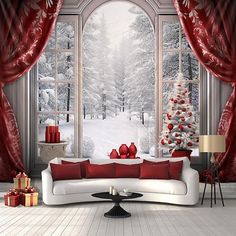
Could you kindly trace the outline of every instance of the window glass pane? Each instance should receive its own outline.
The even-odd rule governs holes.
[[[74,25],[73,23],[65,22],[58,22],[56,27],[57,33],[57,48],[64,49],[70,49],[74,48],[74,31],[75,33]]]
[[[55,68],[56,58],[54,53],[48,52],[44,52],[41,56],[38,62],[38,80],[54,80],[55,78]]]
[[[162,106],[163,106],[162,108],[163,112],[168,110],[166,109],[168,108],[170,91],[173,91],[174,85],[173,87],[173,83],[163,83],[162,90],[163,95],[162,98]]]
[[[176,79],[177,74],[179,71],[179,53],[177,52],[163,52],[163,80],[172,80]]]
[[[66,150],[66,155],[69,156],[73,155],[74,153],[74,115],[68,114],[59,114],[57,117],[57,122],[59,126],[60,134],[62,142],[63,141],[67,141],[68,143]]]
[[[49,40],[47,45],[46,50],[51,49],[55,49],[56,45],[56,41],[55,38],[56,40],[55,31],[54,29],[53,32],[52,32]]]
[[[57,79],[60,80],[72,80],[74,77],[74,58],[73,53],[69,52],[64,52],[62,53],[57,53]]]
[[[188,87],[190,93],[189,98],[190,96],[190,102],[193,106],[194,111],[198,112],[199,110],[199,84],[190,83],[189,82]]]
[[[179,48],[179,26],[180,28],[179,23],[164,22],[163,25],[163,49],[175,49]]]
[[[190,49],[191,50],[189,43],[188,43],[185,35],[183,31],[181,32],[182,40],[181,38],[182,42],[182,49]]]
[[[184,79],[189,80],[195,80],[199,78],[199,63],[195,57],[192,52],[183,52],[182,55],[182,71],[184,75]]]
[[[49,82],[45,83],[39,82],[38,85],[38,111],[52,111],[56,109],[55,105],[56,100],[55,99],[55,83],[51,83]]]
[[[38,117],[38,141],[45,141],[45,127],[49,124],[55,124],[56,120],[56,115],[52,114],[39,114]]]
[[[74,110],[75,93],[74,88],[74,84],[72,83],[59,83],[57,89],[57,110],[60,111],[70,111]]]

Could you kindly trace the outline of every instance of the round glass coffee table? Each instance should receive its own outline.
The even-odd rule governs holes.
[[[130,215],[132,214],[126,211],[120,206],[120,202],[123,200],[138,198],[143,196],[142,194],[138,193],[132,193],[132,195],[128,196],[112,195],[108,193],[110,192],[102,192],[98,193],[92,194],[93,197],[95,197],[103,199],[109,199],[113,201],[114,203],[114,205],[112,209],[105,213],[104,214],[105,217],[112,218],[124,218],[132,216]]]

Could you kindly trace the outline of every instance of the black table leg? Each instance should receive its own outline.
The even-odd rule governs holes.
[[[215,181],[213,186],[214,188],[214,202],[216,205],[216,192]]]
[[[205,193],[208,180],[208,177],[206,177],[204,189],[202,198],[201,205],[203,204]]]
[[[130,215],[132,214],[126,211],[120,206],[119,202],[115,202],[115,204],[112,209],[105,213],[104,216],[110,218],[124,218],[132,216]]]

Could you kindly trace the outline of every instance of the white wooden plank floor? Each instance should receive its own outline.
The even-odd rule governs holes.
[[[219,200],[211,209],[209,200],[205,200],[203,207],[199,204],[193,207],[179,206],[165,204],[151,203],[137,203],[131,202],[121,204],[127,211],[131,212],[132,216],[124,219],[114,219],[106,218],[102,215],[111,208],[113,204],[111,202],[78,204],[73,204],[61,206],[48,207],[43,204],[35,207],[26,207],[20,206],[13,208],[4,206],[3,201],[0,201],[0,235],[20,236],[23,235],[31,236],[40,235],[48,236],[69,235],[77,235],[82,236],[89,235],[110,236],[115,235],[122,236],[143,235],[147,236],[151,235],[158,236],[205,236],[203,235],[212,236],[232,236],[236,235],[236,200],[228,199],[225,202],[226,206],[222,207]]]

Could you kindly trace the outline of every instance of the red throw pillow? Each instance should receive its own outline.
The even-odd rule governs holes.
[[[115,178],[115,164],[113,163],[109,164],[88,164],[86,170],[86,178]]]
[[[87,165],[91,162],[88,160],[87,160],[79,162],[73,162],[62,160],[61,163],[64,164],[75,164],[79,163],[81,168],[81,176],[82,178],[86,178],[86,169]]]
[[[133,164],[127,165],[129,164],[123,164],[115,163],[116,178],[139,178],[140,174],[140,164]]]
[[[169,163],[165,164],[159,165],[141,164],[140,165],[140,179],[169,179]]]
[[[171,162],[169,164],[169,173],[170,179],[174,179],[179,180],[182,172],[183,163],[182,159],[181,161]]]
[[[81,179],[81,167],[79,163],[73,164],[66,164],[68,165],[58,164],[50,163],[51,170],[52,174],[52,177],[54,181],[57,180],[77,179]]]
[[[144,159],[143,162],[143,164],[156,164],[154,165],[159,164],[168,164],[169,162],[169,160],[164,161],[160,161],[156,162],[155,161],[151,161]]]

